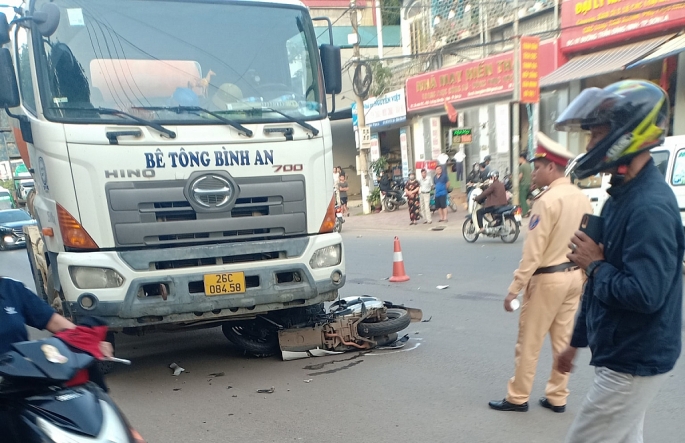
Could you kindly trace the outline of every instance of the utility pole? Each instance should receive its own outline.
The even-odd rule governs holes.
[[[382,19],[381,0],[376,0],[375,4],[376,22],[377,33],[378,55],[379,59],[382,63],[384,47],[383,46],[382,23]]]
[[[520,149],[520,105],[521,61],[521,57],[519,29],[519,0],[514,0],[514,17],[513,26],[514,48],[513,59],[514,63],[513,84],[512,121],[512,157],[513,155],[512,169],[513,204],[518,205],[520,201],[519,190],[519,176],[517,167]]]
[[[369,176],[368,155],[370,150],[362,145],[362,133],[365,126],[365,115],[363,101],[363,97],[357,95],[355,100],[357,112],[357,125],[358,137],[360,148],[359,152],[361,171],[361,183],[362,205],[364,214],[369,214],[371,211],[370,205],[367,199],[369,194],[371,181]],[[361,60],[359,42],[357,7],[356,0],[351,0],[350,5],[350,16],[353,32],[355,36],[355,42],[353,46],[353,59],[355,63],[355,68],[360,65]]]

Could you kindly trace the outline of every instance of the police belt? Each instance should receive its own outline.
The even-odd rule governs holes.
[[[546,274],[556,273],[561,272],[569,272],[574,271],[580,269],[576,264],[571,262],[566,262],[568,263],[563,263],[558,265],[546,267],[539,268],[535,271],[533,275]]]

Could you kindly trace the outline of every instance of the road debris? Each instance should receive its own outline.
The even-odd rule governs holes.
[[[234,387],[231,386],[229,386],[225,389],[229,390],[227,389],[231,389]]]
[[[272,386],[270,389],[261,389],[257,390],[257,393],[260,393],[271,394],[275,392],[275,387]]]
[[[305,379],[307,380],[303,380],[303,382],[307,383],[311,383],[309,382],[313,381],[313,379]]]
[[[223,372],[219,372],[217,373],[212,373],[208,375],[208,377],[212,377],[216,378],[217,377],[221,377],[225,376],[225,373]]]
[[[282,357],[284,361],[288,361],[307,358],[314,357],[320,357],[324,356],[341,354],[343,352],[333,351],[329,351],[318,348],[305,351],[282,351]]]
[[[430,322],[432,318],[432,316],[427,319],[425,320],[420,321],[423,322]]]
[[[404,335],[404,336],[392,343],[384,346],[377,347],[376,349],[383,350],[397,349],[401,348],[405,346],[409,339],[409,335],[408,334]]]
[[[449,272],[446,276],[447,279],[451,279],[452,278],[452,274],[450,273]]]
[[[443,290],[449,287],[449,285],[440,285],[436,286],[436,289]]]
[[[185,369],[179,366],[175,363],[173,363],[169,365],[169,368],[173,370],[173,376],[178,376],[182,373],[185,372]]]

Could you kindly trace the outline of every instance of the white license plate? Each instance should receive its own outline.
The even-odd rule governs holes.
[[[520,223],[522,219],[521,215],[517,214],[514,217],[516,221]]]

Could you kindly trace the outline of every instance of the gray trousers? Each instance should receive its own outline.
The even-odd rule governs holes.
[[[649,405],[658,393],[666,374],[661,374],[656,376],[642,377],[617,372],[604,367],[597,367],[593,384],[566,436],[565,443],[643,443],[643,429],[645,414]]]
[[[432,222],[430,207],[430,200],[431,198],[430,193],[420,193],[420,199],[421,215],[424,219],[425,222]]]

